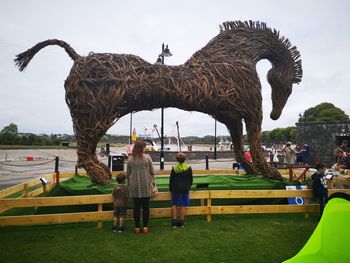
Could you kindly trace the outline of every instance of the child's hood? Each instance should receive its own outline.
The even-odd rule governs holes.
[[[174,164],[173,168],[175,172],[175,173],[179,173],[187,171],[190,167],[190,165],[186,163],[179,163],[175,165]]]

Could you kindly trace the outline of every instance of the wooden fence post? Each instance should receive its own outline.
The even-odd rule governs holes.
[[[291,166],[288,166],[289,174],[289,181],[292,182],[293,181],[293,177],[294,173],[293,175],[293,170]]]
[[[209,196],[207,200],[208,213],[207,216],[207,222],[211,222],[212,217],[211,216],[211,204],[212,206],[211,197],[211,192],[209,189]]]
[[[103,210],[103,205],[101,202],[99,205],[98,203],[98,207],[99,217],[102,217],[102,213],[101,213]],[[97,228],[102,228],[102,219],[99,219],[98,222]]]
[[[23,192],[23,196],[26,197],[28,196],[28,183],[25,183],[24,185]]]
[[[52,183],[54,187],[56,184],[56,173],[53,173],[52,176]]]

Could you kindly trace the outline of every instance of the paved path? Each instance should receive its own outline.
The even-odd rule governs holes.
[[[0,190],[29,180],[35,178],[39,178],[42,176],[53,173],[55,169],[55,156],[59,156],[59,172],[74,172],[77,156],[75,149],[29,149],[27,150],[0,150]],[[213,170],[218,169],[232,169],[233,159],[219,159],[215,160],[209,159],[209,169]],[[206,170],[206,165],[205,160],[194,160],[190,162],[190,164],[194,170]],[[113,148],[112,146],[111,151],[114,154],[120,154],[124,152],[124,148]],[[173,163],[169,163],[165,162],[165,170],[170,170]],[[154,166],[155,170],[159,171],[159,162],[155,161]],[[105,157],[100,159],[101,162],[108,163],[108,159]],[[27,157],[33,157],[34,161],[27,161]]]

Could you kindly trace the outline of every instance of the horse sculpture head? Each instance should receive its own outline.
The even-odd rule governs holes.
[[[274,121],[279,118],[286,103],[292,91],[292,87],[294,83],[300,83],[302,76],[302,71],[300,55],[295,46],[292,46],[289,40],[279,35],[279,31],[267,27],[265,23],[256,21],[229,21],[223,23],[220,27],[222,32],[210,42],[209,41],[207,50],[214,49],[216,42],[221,44],[215,50],[216,54],[220,53],[220,59],[231,57],[232,64],[243,63],[251,63],[251,70],[255,69],[257,62],[263,59],[267,59],[271,62],[272,66],[268,73],[268,81],[272,89],[272,99],[273,107],[270,116]],[[223,45],[228,46],[226,54],[223,50]]]
[[[301,60],[299,59],[300,55],[295,46],[292,47],[288,39],[281,38],[278,42],[280,51],[279,49],[280,54],[284,54],[284,56],[272,56],[268,59],[272,62],[272,67],[269,71],[267,77],[268,81],[271,86],[272,90],[272,103],[273,107],[270,116],[271,119],[276,120],[279,118],[286,103],[289,97],[292,92],[292,87],[294,83],[299,83],[302,77],[302,73]],[[275,33],[277,37],[279,33]]]

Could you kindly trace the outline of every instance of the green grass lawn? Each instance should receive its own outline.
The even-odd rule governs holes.
[[[310,218],[305,220],[303,214],[260,214],[256,215],[237,215],[213,216],[212,223],[207,223],[204,216],[194,216],[186,218],[186,228],[174,229],[170,228],[170,219],[150,219],[150,234],[132,234],[133,222],[129,220],[125,223],[126,231],[122,233],[112,233],[111,228],[112,222],[103,222],[103,229],[96,229],[97,222],[69,224],[20,227],[8,227],[0,229],[0,262],[129,262],[173,262],[190,263],[199,262],[204,263],[217,262],[280,262],[294,256],[304,245],[311,235],[317,224],[317,214],[311,214]]]

